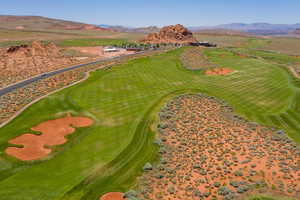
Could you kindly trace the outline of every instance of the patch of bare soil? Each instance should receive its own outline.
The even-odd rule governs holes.
[[[204,69],[209,68],[213,66],[213,64],[209,62],[205,55],[203,53],[203,47],[194,47],[186,50],[182,53],[181,57],[180,57],[183,64],[187,69],[195,70],[200,69]]]
[[[109,192],[111,193],[107,193],[102,196],[99,200],[125,200],[128,198],[124,198],[124,194],[119,192]]]
[[[101,46],[97,47],[72,47],[68,48],[76,51],[78,51],[84,54],[88,54],[96,56],[102,56],[104,54],[103,51],[103,47],[99,47]]]
[[[36,126],[31,128],[31,130],[43,133],[40,135],[36,135],[28,133],[24,134],[13,139],[9,141],[10,144],[21,145],[23,146],[23,148],[15,147],[8,147],[5,151],[7,154],[17,158],[24,161],[35,160],[45,157],[53,151],[45,146],[52,146],[64,144],[68,140],[66,140],[65,136],[73,133],[76,129],[72,127],[84,127],[91,126],[93,122],[90,118],[84,117],[76,117],[68,116],[63,118],[52,120],[47,121],[40,124]]]
[[[187,199],[191,200],[206,199],[222,199],[229,200],[236,199],[249,192],[255,191],[262,188],[288,196],[299,197],[300,193],[300,147],[288,138],[283,131],[275,131],[257,124],[248,122],[232,113],[232,109],[214,98],[201,95],[182,95],[169,102],[160,112],[160,123],[157,128],[161,136],[154,142],[160,146],[161,159],[160,164],[146,171],[143,176],[139,178],[139,198],[147,200],[170,200]]]
[[[109,58],[123,55],[127,55],[135,53],[136,52],[128,51],[125,49],[120,49],[119,51],[115,52],[104,52],[102,46],[97,46],[95,47],[70,47],[70,49],[78,51],[82,53],[96,56],[105,58]]]
[[[296,63],[296,64],[289,66],[290,70],[295,77],[299,79],[300,79],[300,63]]]
[[[213,68],[215,69],[206,70],[205,73],[207,75],[226,75],[232,73],[234,70],[227,68]]]

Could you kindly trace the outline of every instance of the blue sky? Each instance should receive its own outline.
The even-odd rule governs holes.
[[[281,23],[289,24],[294,23],[300,23],[300,0],[2,0],[0,7],[0,14],[21,15],[37,15],[83,22],[95,24],[108,24],[115,25],[138,26],[158,25],[159,26],[180,23],[189,26],[213,25],[236,22],[252,23],[255,22]]]

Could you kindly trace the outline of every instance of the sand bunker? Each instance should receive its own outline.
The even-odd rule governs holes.
[[[17,145],[22,145],[24,148],[12,147],[8,147],[5,151],[7,154],[15,157],[21,160],[25,161],[41,159],[51,153],[52,149],[46,148],[46,146],[52,146],[64,144],[68,140],[66,140],[65,136],[73,133],[76,129],[72,127],[86,127],[92,125],[93,121],[89,118],[85,117],[76,117],[68,116],[66,117],[47,121],[43,122],[36,126],[31,128],[31,130],[41,132],[41,135],[37,135],[26,133],[9,141],[9,143]]]
[[[226,75],[232,73],[234,70],[227,68],[213,68],[215,69],[206,70],[205,73],[207,75]]]
[[[100,199],[101,200],[125,200],[128,198],[123,198],[124,194],[119,192],[109,192],[111,193],[107,193],[103,195]]]

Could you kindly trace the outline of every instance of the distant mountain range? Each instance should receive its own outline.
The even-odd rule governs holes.
[[[242,31],[248,33],[259,35],[285,35],[289,34],[293,32],[297,29],[300,29],[300,23],[294,24],[279,24],[259,23],[246,24],[244,23],[232,23],[230,24],[225,24],[214,26],[205,26],[193,27],[189,27],[189,29],[195,32],[196,31],[206,30],[213,29],[225,29],[229,30]]]
[[[160,28],[156,26],[140,27],[137,28],[133,27],[129,27],[118,25],[112,25],[102,24],[97,26],[100,26],[98,27],[105,28],[112,29],[112,30],[120,32],[135,32],[146,33],[150,33],[159,32]]]
[[[291,34],[295,32],[295,30],[300,29],[300,23],[294,24],[280,24],[258,23],[247,24],[243,23],[231,23],[229,24],[225,24],[214,26],[196,26],[188,27],[188,29],[194,32],[213,32],[215,33],[219,31],[223,33],[227,33],[231,34],[236,32],[237,33],[239,32],[242,33],[260,35],[286,35]],[[122,26],[99,25],[100,27],[105,28],[114,29],[112,30],[123,32],[138,32],[147,33],[158,32],[160,28],[156,26],[153,26],[137,28]]]
[[[141,27],[135,28],[137,27],[116,26],[104,24],[99,25],[95,25],[78,22],[69,21],[65,20],[55,19],[39,16],[20,16],[4,15],[0,15],[0,28],[4,29],[31,30],[45,30],[49,29],[66,30],[91,30],[108,31],[129,32],[148,33],[159,32],[160,28],[156,26]],[[265,35],[299,35],[300,23],[294,24],[280,24],[258,23],[247,24],[243,23],[232,23],[230,24],[225,24],[214,26],[200,26],[188,27],[188,29],[194,32],[201,32],[205,31],[207,32],[237,34],[244,33],[248,34]],[[241,33],[233,32],[230,31],[238,31]]]
[[[11,29],[24,30],[22,29],[31,30],[43,30],[47,29],[53,30],[51,29],[60,30],[91,30],[108,31],[111,29],[103,28],[94,25],[83,23],[64,20],[50,18],[38,16],[20,16],[4,15],[0,15],[0,28],[5,29]]]

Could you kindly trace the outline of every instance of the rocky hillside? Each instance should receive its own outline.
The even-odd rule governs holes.
[[[60,53],[59,48],[53,43],[43,44],[40,42],[36,41],[29,45],[12,46],[7,49],[0,49],[0,77],[2,78],[0,84],[0,88],[1,88],[19,81],[30,78],[30,77],[47,72],[62,68],[74,63],[78,61],[71,57],[66,57]]]
[[[241,31],[257,35],[286,35],[290,33],[290,32],[300,28],[300,23],[294,24],[279,24],[259,23],[246,24],[244,23],[233,23],[229,24],[226,24],[214,26],[190,27],[190,30],[195,31],[205,30],[210,29],[225,29],[230,30]]]
[[[35,41],[34,41],[31,46],[28,45],[12,46],[6,50],[6,54],[4,56],[15,58],[27,57],[38,56],[46,57],[47,56],[56,57],[60,55],[59,50],[55,44],[51,42],[47,44],[42,44],[41,42]]]
[[[16,16],[4,15],[0,15],[0,28],[8,29],[27,30],[45,30],[43,29],[52,30],[93,30],[106,31],[110,31],[110,29],[98,27],[98,26],[82,23],[63,20],[57,19],[48,18],[39,16]]]
[[[180,43],[180,44],[193,42],[197,42],[197,41],[193,36],[192,32],[191,32],[186,28],[183,26],[179,24],[175,25],[172,25],[164,27],[157,33],[151,33],[145,38],[140,41],[143,43],[157,44],[160,43]]]

